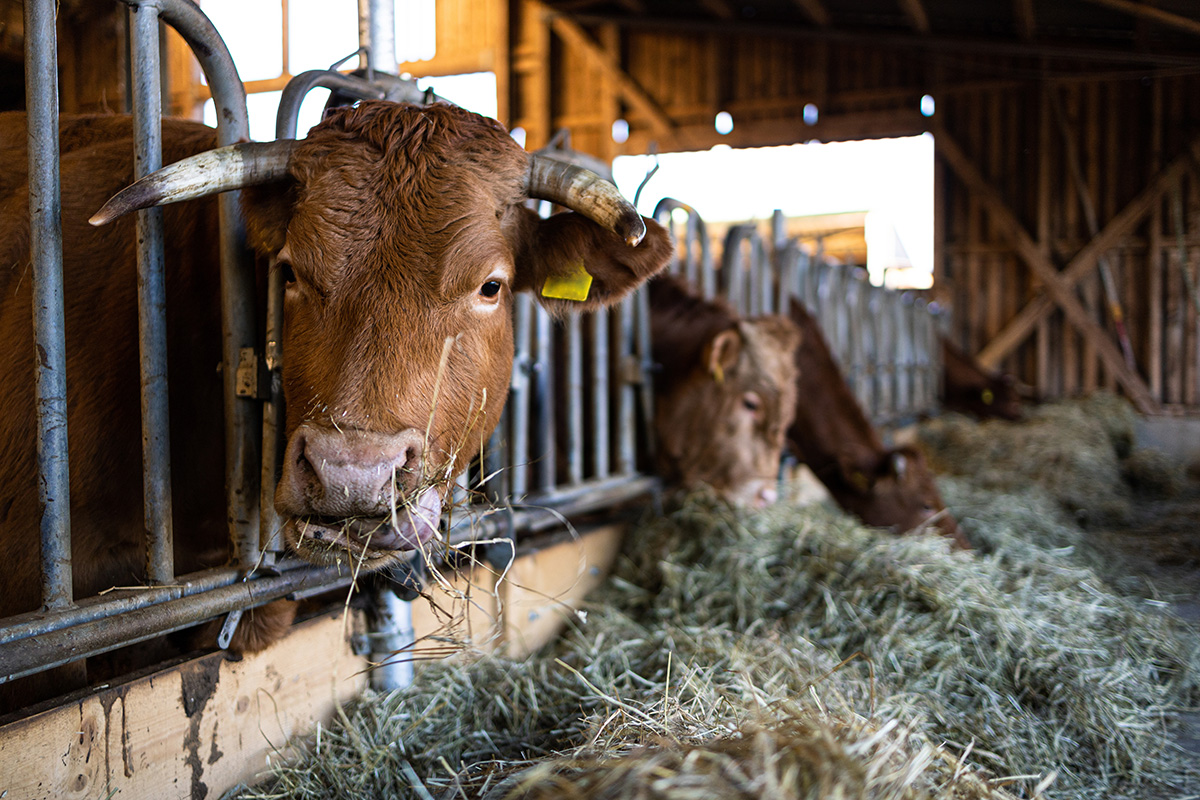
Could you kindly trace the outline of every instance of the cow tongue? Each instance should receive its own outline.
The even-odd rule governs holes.
[[[427,488],[418,498],[416,503],[397,509],[393,518],[386,517],[376,520],[356,520],[350,523],[350,530],[367,548],[379,550],[396,550],[400,551],[417,549],[434,537],[438,529],[442,507],[441,495],[435,488]]]

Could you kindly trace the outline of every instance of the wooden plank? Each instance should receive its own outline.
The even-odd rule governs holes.
[[[535,651],[553,639],[571,619],[576,617],[586,595],[603,582],[615,562],[626,525],[595,526],[581,531],[579,537],[566,540],[524,556],[516,561],[500,586],[506,651],[510,657],[519,658]]]
[[[973,193],[977,195],[992,214],[993,221],[1001,227],[1012,241],[1017,252],[1029,267],[1040,277],[1053,300],[1063,311],[1071,323],[1082,335],[1091,340],[1108,368],[1113,371],[1137,407],[1144,412],[1154,411],[1155,404],[1141,378],[1126,366],[1117,347],[1090,317],[1075,296],[1065,279],[1042,254],[997,191],[979,173],[975,166],[948,133],[943,130],[935,136],[937,151]]]
[[[899,0],[901,8],[914,30],[922,34],[927,34],[931,31],[929,16],[921,0]]]
[[[1096,266],[1099,256],[1113,247],[1139,224],[1175,179],[1186,170],[1190,155],[1185,153],[1156,175],[1143,191],[1136,197],[1073,257],[1061,274],[1067,288],[1073,286]],[[976,357],[986,367],[993,368],[1005,355],[1022,342],[1040,319],[1053,310],[1053,304],[1044,292],[1029,302]],[[1200,136],[1189,145],[1190,150],[1200,152]]]
[[[356,696],[366,685],[365,660],[351,654],[346,617],[336,612],[294,626],[289,635],[263,652],[231,662],[224,653],[214,653],[128,683],[107,687],[85,698],[0,727],[0,793],[24,800],[119,797],[123,800],[218,797],[238,783],[251,781],[266,768],[268,759],[286,758],[303,735],[332,718],[335,706]]]
[[[1013,10],[1017,31],[1021,39],[1028,42],[1035,38],[1037,25],[1033,0],[1013,0]]]
[[[1043,82],[1039,92],[1038,127],[1038,146],[1039,160],[1037,182],[1037,234],[1039,253],[1048,260],[1050,253],[1051,222],[1052,204],[1051,198],[1052,186],[1052,158],[1051,154],[1052,132],[1050,114],[1050,92],[1055,90]],[[1051,367],[1050,328],[1047,318],[1043,317],[1036,325],[1036,388],[1045,395],[1049,396]],[[1035,275],[1030,278],[1031,289],[1038,290],[1041,286]]]
[[[484,562],[467,569],[441,573],[427,582],[421,598],[414,600],[411,607],[414,636],[413,657],[419,660],[439,658],[456,651],[491,652],[501,645],[503,633],[500,621],[500,604],[496,586],[499,574],[495,568]]]

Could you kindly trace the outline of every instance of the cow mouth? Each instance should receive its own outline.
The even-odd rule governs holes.
[[[438,531],[442,506],[441,495],[435,488],[428,488],[413,502],[397,508],[394,514],[376,516],[334,517],[315,515],[294,516],[286,522],[287,537],[294,550],[305,559],[319,564],[331,564],[342,561],[346,553],[368,564],[392,560],[392,554],[420,549],[434,538]]]

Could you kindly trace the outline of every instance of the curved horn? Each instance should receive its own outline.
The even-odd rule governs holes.
[[[629,246],[636,246],[644,237],[646,230],[644,222],[632,204],[625,200],[614,185],[591,171],[550,157],[532,154],[525,188],[530,198],[549,200],[579,213],[619,235]]]
[[[178,161],[142,178],[110,198],[89,221],[93,226],[101,226],[123,215],[139,209],[168,204],[280,180],[286,176],[288,162],[295,143],[292,139],[269,142],[249,142],[213,149]]]

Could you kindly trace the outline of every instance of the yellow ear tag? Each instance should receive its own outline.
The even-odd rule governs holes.
[[[552,275],[545,280],[541,292],[543,297],[581,302],[587,300],[593,279],[584,266],[582,259],[569,266],[569,271],[563,275]]]
[[[982,400],[985,405],[991,405],[994,401],[994,393],[989,389],[984,389],[982,392]]]
[[[724,370],[720,363],[716,363],[712,367],[711,373],[718,386],[722,386],[724,382]]]

